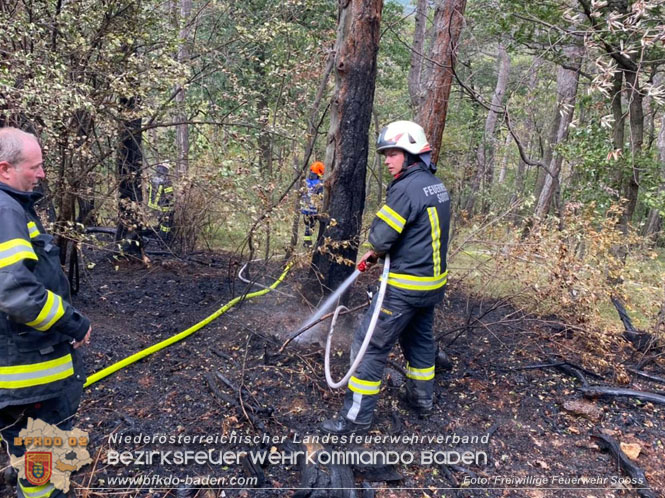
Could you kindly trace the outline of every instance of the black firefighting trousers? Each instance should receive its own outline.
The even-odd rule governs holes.
[[[63,430],[71,430],[73,422],[72,418],[78,409],[82,392],[82,386],[77,384],[67,391],[62,393],[61,396],[25,405],[11,405],[0,409],[0,432],[8,453],[17,457],[23,456],[25,452],[24,446],[14,444],[16,436],[27,426],[28,418],[39,419],[47,423],[56,425]],[[60,498],[66,496],[63,492],[55,488],[50,483],[40,486],[34,486],[25,479],[19,479],[17,489],[17,497],[22,498]]]
[[[388,286],[374,333],[361,363],[354,375],[350,378],[341,414],[355,423],[366,424],[371,422],[378,396],[387,358],[395,343],[399,341],[407,362],[406,394],[410,403],[418,408],[431,409],[434,383],[434,370],[436,347],[432,332],[435,305],[418,307],[408,303]],[[350,357],[354,358],[364,339],[378,296],[375,297],[361,325],[356,331]]]

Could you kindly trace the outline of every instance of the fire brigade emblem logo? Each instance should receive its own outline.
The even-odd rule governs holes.
[[[25,477],[29,483],[35,486],[40,486],[46,484],[50,480],[52,473],[52,456],[51,452],[25,452]]]

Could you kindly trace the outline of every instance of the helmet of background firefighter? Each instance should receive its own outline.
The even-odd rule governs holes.
[[[170,166],[168,163],[164,162],[159,164],[155,167],[155,175],[164,177],[168,175],[170,172]]]
[[[431,166],[431,147],[428,141],[423,128],[415,122],[409,121],[396,121],[389,124],[382,129],[377,140],[377,152],[381,153],[385,150],[395,148],[400,149],[424,162],[427,166]]]
[[[322,162],[318,161],[316,161],[311,164],[310,169],[311,172],[319,176],[323,175],[325,171],[325,166]]]

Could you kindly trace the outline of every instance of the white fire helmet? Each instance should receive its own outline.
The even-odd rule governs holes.
[[[431,152],[431,148],[428,142],[423,128],[419,125],[410,121],[395,121],[382,129],[377,140],[377,153],[392,148],[398,148],[417,156]]]

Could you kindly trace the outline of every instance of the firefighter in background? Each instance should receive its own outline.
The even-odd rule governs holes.
[[[432,411],[436,347],[432,332],[435,306],[442,300],[447,279],[446,258],[450,217],[450,198],[445,186],[433,173],[436,169],[430,161],[431,149],[422,127],[410,121],[396,121],[381,130],[377,144],[377,152],[385,155],[385,165],[394,178],[387,190],[386,202],[376,215],[370,227],[369,239],[372,249],[361,258],[358,268],[362,272],[388,252],[391,259],[386,291],[375,330],[364,357],[355,373],[349,380],[343,406],[338,416],[323,422],[322,429],[330,434],[363,433],[370,428],[387,358],[394,344],[399,341],[407,361],[405,402],[423,418]],[[351,350],[352,359],[360,348],[376,304],[376,296],[361,326],[356,331]]]
[[[42,152],[36,136],[8,126],[0,129],[0,345],[0,433],[10,454],[22,458],[26,447],[15,444],[15,439],[26,426],[28,418],[38,419],[66,430],[71,429],[73,416],[77,411],[86,377],[78,348],[90,342],[91,330],[90,321],[72,306],[68,281],[60,265],[59,251],[51,236],[44,229],[34,209],[34,203],[43,196],[33,190],[44,176]],[[18,479],[17,496],[31,498],[53,498],[66,496],[49,482],[36,486],[25,479]]]
[[[173,186],[170,177],[170,168],[168,164],[158,164],[148,186],[148,205],[158,219],[157,232],[162,240],[166,243],[171,242],[174,214],[174,195]]]
[[[322,177],[325,171],[325,167],[323,163],[319,161],[314,161],[310,167],[310,173],[306,181],[306,190],[302,196],[301,211],[304,216],[305,231],[302,244],[306,247],[311,247],[313,244],[315,225],[318,218],[318,207],[323,189]]]

